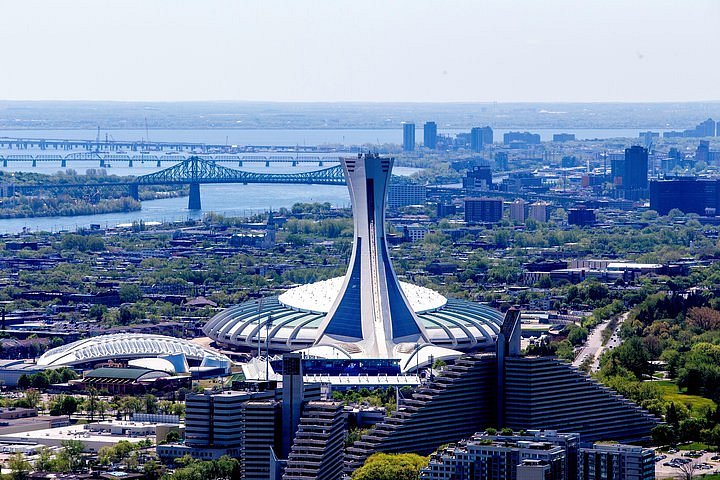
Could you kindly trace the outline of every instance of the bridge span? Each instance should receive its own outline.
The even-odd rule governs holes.
[[[332,148],[319,146],[293,145],[235,145],[194,142],[178,142],[174,141],[164,142],[140,140],[116,140],[111,138],[99,139],[64,139],[9,137],[0,136],[0,149],[16,150],[20,151],[34,149],[44,151],[63,151],[82,150],[86,152],[103,152],[114,153],[124,151],[154,153],[167,151],[186,152],[193,154],[232,153],[245,153],[263,151],[307,153],[331,153],[336,151]]]
[[[0,154],[0,161],[3,167],[8,167],[10,163],[20,162],[29,163],[35,168],[40,163],[58,163],[63,169],[74,162],[98,162],[98,166],[102,168],[112,166],[114,162],[126,164],[130,167],[139,164],[151,163],[159,167],[166,163],[183,161],[191,157],[197,157],[217,163],[231,163],[241,167],[247,164],[264,164],[267,168],[272,164],[286,164],[294,166],[305,164],[316,164],[321,167],[326,164],[339,163],[339,156],[348,155],[348,152],[316,153],[282,152],[257,152],[205,155],[192,155],[181,153],[156,155],[152,154],[141,154],[133,155],[117,153],[97,152],[76,152],[64,155],[56,154]]]
[[[168,168],[152,173],[136,177],[132,180],[125,182],[112,182],[21,185],[14,187],[18,190],[25,191],[40,189],[60,189],[84,187],[98,188],[107,187],[125,186],[129,188],[129,193],[134,199],[139,200],[139,187],[145,185],[190,185],[188,204],[188,210],[201,210],[200,184],[263,184],[306,184],[329,185],[345,185],[346,181],[343,169],[339,164],[331,167],[306,172],[273,174],[251,172],[225,167],[212,160],[196,156],[192,156]]]

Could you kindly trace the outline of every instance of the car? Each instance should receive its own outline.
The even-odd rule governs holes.
[[[674,454],[678,452],[678,450],[674,448],[672,448],[668,450],[669,455],[670,454]]]

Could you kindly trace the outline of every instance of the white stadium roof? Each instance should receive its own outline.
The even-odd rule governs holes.
[[[160,335],[121,333],[117,334],[97,336],[81,340],[49,350],[38,359],[37,365],[52,367],[71,366],[107,360],[123,360],[181,354],[189,360],[207,363],[208,360],[219,363],[226,363],[230,365],[231,361],[225,356],[211,349],[195,344],[183,339]]]

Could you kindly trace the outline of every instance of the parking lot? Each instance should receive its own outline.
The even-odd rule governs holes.
[[[675,451],[671,450],[668,452],[658,452],[656,456],[655,468],[656,478],[677,478],[682,475],[682,470],[680,466],[681,462],[694,465],[695,469],[694,473],[696,477],[705,474],[716,473],[720,473],[720,456],[718,453],[698,451],[700,452]]]

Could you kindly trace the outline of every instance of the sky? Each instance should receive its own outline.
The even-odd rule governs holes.
[[[224,101],[361,102],[601,102],[720,101],[720,36],[720,0],[383,0],[44,0],[0,0],[0,100]]]

